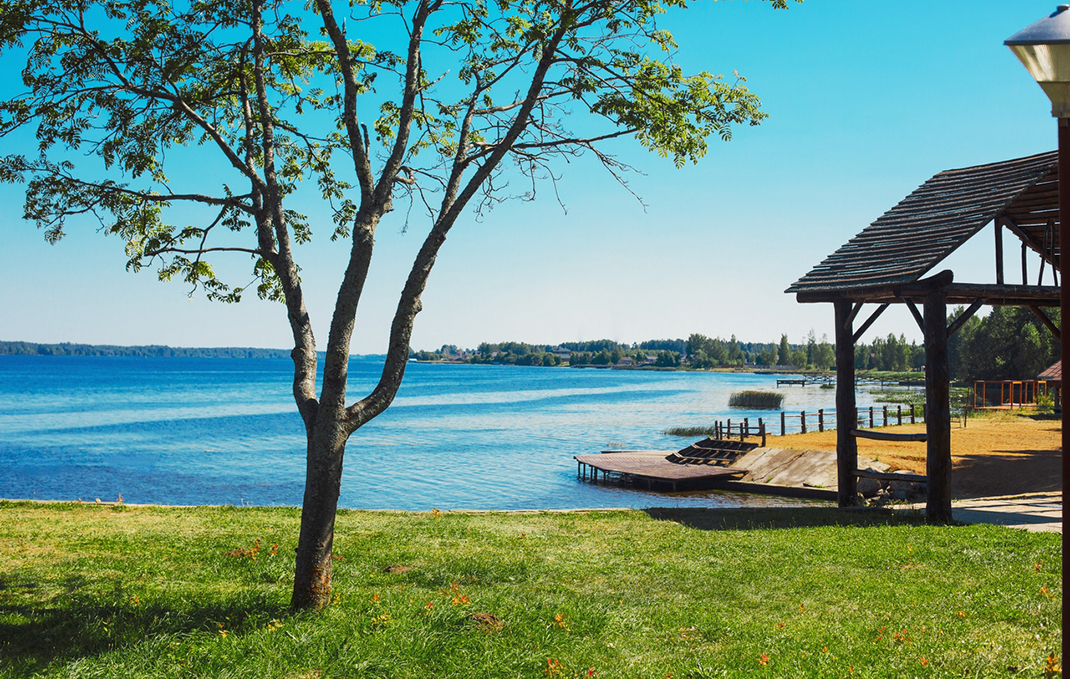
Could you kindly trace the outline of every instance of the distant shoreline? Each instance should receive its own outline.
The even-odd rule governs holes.
[[[105,357],[166,358],[256,358],[289,359],[291,355],[291,349],[282,349],[243,347],[173,347],[165,345],[141,345],[129,346],[84,344],[67,342],[51,344],[16,341],[0,341],[0,356],[60,356]],[[383,355],[354,355],[353,358],[383,358]]]

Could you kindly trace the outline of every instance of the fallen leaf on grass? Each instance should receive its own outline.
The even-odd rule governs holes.
[[[504,623],[498,617],[491,613],[487,612],[477,612],[470,615],[469,618],[476,623],[480,630],[488,633],[499,632],[504,628]]]

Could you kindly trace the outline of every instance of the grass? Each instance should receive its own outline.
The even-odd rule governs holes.
[[[299,512],[288,508],[138,508],[64,504],[0,503],[0,677],[474,677],[842,677],[1043,676],[1047,656],[1059,647],[1060,537],[988,526],[927,526],[912,518],[818,508],[713,511],[677,509],[583,513],[494,514],[341,512],[337,525],[334,604],[321,613],[290,614],[287,609]]]
[[[729,406],[734,408],[757,409],[765,410],[772,409],[777,409],[781,407],[784,399],[784,395],[776,392],[769,392],[753,390],[748,390],[731,394],[729,401]]]

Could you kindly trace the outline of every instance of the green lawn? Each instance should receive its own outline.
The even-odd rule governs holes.
[[[299,513],[293,509],[239,508],[142,508],[65,504],[0,503],[0,677],[489,677],[829,677],[1044,676],[1047,656],[1060,645],[1060,537],[986,526],[938,527],[880,514],[817,508],[740,511],[666,510],[578,513],[490,514],[341,512],[337,525],[334,604],[322,612],[293,615],[287,610]]]

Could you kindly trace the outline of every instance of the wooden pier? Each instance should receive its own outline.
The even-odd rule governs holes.
[[[829,384],[834,384],[834,380],[830,378],[807,378],[778,378],[776,382],[776,387],[785,386],[806,386],[814,384],[818,384],[822,385]]]
[[[669,486],[674,491],[679,489],[707,485],[715,481],[739,478],[746,474],[746,470],[708,463],[684,463],[671,461],[670,457],[677,456],[675,452],[640,450],[630,451],[605,451],[600,454],[574,456],[578,464],[577,475],[582,480],[598,483],[600,473],[602,483],[609,483],[612,479],[624,483],[641,484],[649,488]]]

